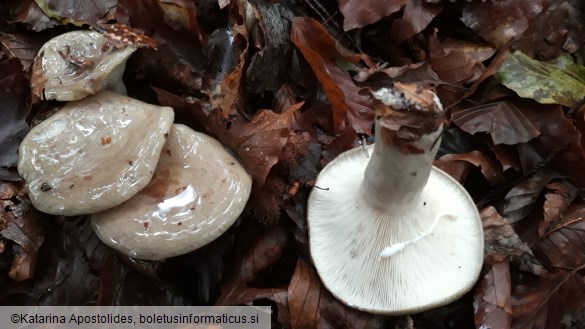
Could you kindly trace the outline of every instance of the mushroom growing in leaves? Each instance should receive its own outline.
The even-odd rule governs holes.
[[[349,306],[372,313],[394,315],[414,313],[446,304],[460,297],[472,287],[478,278],[483,262],[483,234],[481,222],[476,206],[464,188],[447,174],[431,165],[439,146],[444,120],[443,110],[438,99],[433,92],[413,85],[396,83],[392,88],[383,88],[373,93],[376,110],[376,144],[365,149],[372,154],[368,160],[361,148],[345,152],[326,166],[319,175],[308,201],[308,222],[311,254],[318,272],[327,289]]]
[[[148,184],[152,177],[174,118],[173,108],[152,105],[109,91],[103,91],[78,101],[67,103],[52,116],[31,129],[19,147],[18,171],[25,180],[31,201],[38,210],[51,214],[68,216],[95,213],[118,205],[127,200]]]
[[[109,88],[121,94],[126,94],[126,89],[121,79],[125,68],[125,64],[130,55],[135,51],[135,47],[126,45],[117,47],[101,34],[95,31],[84,31],[80,30],[66,33],[53,38],[43,45],[35,58],[33,65],[33,75],[31,79],[32,92],[39,98],[48,100],[69,101],[78,100],[102,90]]]
[[[233,224],[242,212],[251,192],[252,180],[238,160],[225,149],[217,140],[179,124],[175,124],[171,130],[152,180],[143,190],[123,204],[92,216],[92,228],[104,243],[131,257],[150,260],[158,260],[188,253],[205,245],[217,238]]]

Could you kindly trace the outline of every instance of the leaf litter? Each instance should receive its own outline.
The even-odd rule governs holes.
[[[274,309],[273,328],[582,328],[585,322],[585,235],[583,191],[585,184],[585,117],[583,76],[585,57],[582,38],[584,9],[578,1],[415,1],[341,0],[336,3],[307,0],[292,6],[288,1],[177,1],[155,0],[82,1],[78,4],[24,0],[0,5],[0,257],[2,305],[245,305],[269,303]],[[177,121],[213,136],[239,157],[255,181],[252,196],[243,217],[218,240],[190,254],[159,262],[144,262],[119,255],[101,243],[93,233],[86,217],[66,218],[42,215],[32,207],[15,168],[18,144],[25,134],[55,104],[31,104],[30,65],[39,47],[51,36],[89,26],[108,34],[108,26],[126,26],[153,39],[150,48],[141,48],[129,60],[124,80],[132,97],[175,108]],[[437,88],[449,118],[436,164],[463,183],[480,207],[485,231],[485,263],[479,281],[469,294],[446,306],[400,319],[371,315],[351,309],[333,297],[321,283],[310,261],[306,224],[306,201],[319,169],[342,152],[372,139],[374,106],[368,91],[399,82]]]

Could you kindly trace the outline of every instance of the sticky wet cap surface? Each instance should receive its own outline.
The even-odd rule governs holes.
[[[21,176],[25,179],[30,198],[36,208],[46,213],[58,215],[73,215],[95,213],[115,206],[127,200],[148,184],[156,167],[162,148],[166,140],[165,136],[170,130],[174,116],[172,108],[152,105],[107,91],[104,91],[79,101],[68,103],[52,116],[33,128],[20,145],[18,169]]]
[[[96,31],[73,31],[56,37],[45,43],[38,53],[33,64],[33,71],[31,81],[32,92],[39,98],[48,100],[69,101],[77,100],[107,88],[116,86],[121,80],[127,58],[137,49],[130,46],[117,48],[106,38]]]
[[[163,149],[160,160],[151,182],[135,196],[120,206],[92,216],[92,227],[103,242],[125,254],[135,258],[157,260],[176,256],[196,250],[217,238],[231,226],[242,212],[251,192],[252,180],[243,167],[218,141],[204,134],[196,132],[186,126],[175,124]]]

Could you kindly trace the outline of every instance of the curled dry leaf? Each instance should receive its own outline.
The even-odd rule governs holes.
[[[479,285],[475,291],[474,295],[475,323],[477,328],[488,328],[509,329],[512,321],[512,311],[510,298],[511,296],[511,281],[509,263],[507,259],[493,263],[487,273],[481,279]]]
[[[468,108],[454,109],[451,116],[452,121],[463,130],[471,134],[475,134],[479,132],[485,132],[489,133],[495,145],[504,144],[509,145],[513,145],[527,142],[540,135],[540,131],[534,126],[514,104],[504,101],[501,101]]]
[[[345,67],[354,67],[357,72],[359,62],[363,61],[373,67],[373,63],[364,55],[356,55],[342,48],[336,42],[317,21],[307,18],[295,17],[293,21],[291,39],[311,67],[322,86],[333,109],[333,128],[336,135],[351,129],[358,133],[370,134],[371,127],[374,119],[370,97],[359,93],[360,88],[355,85]]]
[[[540,256],[539,258],[546,262],[550,266],[564,269],[573,270],[583,267],[585,264],[585,205],[581,203],[571,206],[563,215],[562,220],[552,223],[551,227],[547,230],[535,248],[535,254]]]
[[[1,47],[10,57],[20,59],[23,71],[29,71],[36,55],[38,51],[46,40],[42,37],[32,34],[9,34],[0,32],[0,43]]]
[[[16,22],[25,24],[31,29],[37,32],[55,27],[59,24],[56,20],[45,15],[38,5],[35,0],[26,0],[21,2],[19,7],[14,13],[12,18],[12,22]]]
[[[508,256],[514,255],[519,256],[525,253],[531,254],[530,248],[523,242],[520,239],[512,227],[504,217],[500,216],[494,207],[488,206],[481,211],[480,214],[483,223],[485,244],[485,256],[487,264],[494,264],[508,259]]]
[[[501,166],[499,164],[484,153],[477,150],[475,150],[468,153],[462,154],[451,154],[445,155],[440,158],[441,161],[465,161],[470,163],[475,166],[480,168],[483,175],[489,183],[495,186],[500,184],[505,181],[505,177],[502,170]]]

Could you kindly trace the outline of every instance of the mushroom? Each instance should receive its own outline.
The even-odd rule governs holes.
[[[121,48],[117,48],[101,34],[95,31],[84,31],[80,30],[66,33],[53,38],[43,45],[35,58],[31,83],[33,94],[42,99],[64,101],[75,101],[108,88],[112,88],[119,93],[126,95],[126,89],[121,79],[125,68],[126,61],[137,48],[130,46],[125,46]]]
[[[480,217],[472,199],[463,187],[446,173],[431,165],[439,146],[444,120],[441,104],[433,92],[418,88],[414,85],[397,83],[391,88],[383,88],[373,93],[376,105],[376,144],[365,148],[371,155],[368,160],[361,148],[349,150],[330,162],[320,173],[308,201],[308,224],[310,239],[310,251],[319,275],[327,289],[347,305],[371,313],[393,315],[409,314],[444,305],[460,297],[472,287],[478,278],[483,263],[483,233]]]
[[[67,103],[52,116],[31,129],[20,145],[19,152],[18,171],[25,180],[31,201],[38,210],[51,214],[68,216],[94,213],[116,206],[130,198],[147,185],[152,176],[174,118],[173,108],[152,105],[109,91],[103,91],[78,101]]]
[[[238,160],[225,149],[217,140],[179,124],[174,124],[164,148],[152,180],[146,187],[128,201],[114,208],[92,215],[92,227],[100,239],[109,246],[133,258],[149,260],[159,260],[184,254],[200,248],[217,238],[229,228],[241,214],[250,195],[252,180]]]

